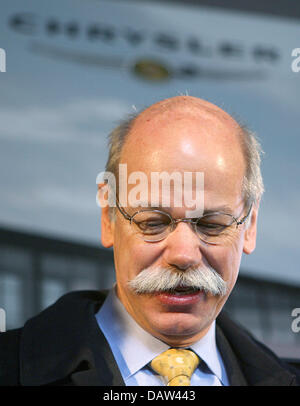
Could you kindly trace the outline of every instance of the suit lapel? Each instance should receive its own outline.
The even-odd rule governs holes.
[[[72,373],[70,378],[73,385],[78,386],[125,386],[124,382],[121,376],[117,364],[110,369],[106,371],[106,376],[99,374],[98,370],[94,366],[89,369]]]
[[[71,379],[74,384],[80,386],[124,386],[125,384],[110,347],[106,339],[101,330],[100,330],[95,318],[91,322],[91,326],[87,344],[88,352],[91,356],[89,357],[87,353],[82,356],[83,360],[89,358],[93,360],[91,361],[86,369],[73,372],[71,376]]]
[[[70,377],[71,383],[76,386],[105,386],[104,382],[100,379],[99,375],[96,369],[94,367],[89,369],[72,373]]]
[[[95,363],[95,367],[98,373],[100,380],[100,385],[105,386],[124,386],[125,384],[122,377],[110,347],[105,337],[99,327],[95,317],[93,319],[94,326],[93,333],[89,335],[90,343],[89,341],[89,346],[91,349],[94,357]]]
[[[51,306],[35,317],[29,320],[24,326],[21,337],[20,354],[20,384],[33,386],[42,385],[64,385],[123,386],[124,382],[113,356],[110,347],[98,325],[95,314],[105,299],[107,292],[73,292],[64,296]]]
[[[228,379],[230,386],[244,386],[248,384],[243,373],[239,365],[238,361],[220,327],[217,324],[216,329],[216,342],[224,363]]]
[[[217,319],[219,345],[224,348],[220,349],[225,365],[229,372],[229,379],[232,385],[241,384],[238,382],[245,382],[245,384],[253,386],[285,386],[296,385],[296,376],[292,374],[275,354],[261,343],[256,340],[242,327],[238,325],[229,318],[223,310]]]

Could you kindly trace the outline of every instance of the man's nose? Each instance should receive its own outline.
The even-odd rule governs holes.
[[[183,270],[200,265],[202,261],[201,241],[195,232],[192,225],[184,222],[181,222],[176,225],[175,231],[174,229],[168,236],[166,240],[166,249],[164,255],[164,259],[167,264],[175,267],[179,269]]]

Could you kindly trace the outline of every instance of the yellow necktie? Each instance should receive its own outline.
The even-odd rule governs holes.
[[[189,350],[172,348],[164,352],[152,360],[151,365],[152,369],[159,374],[164,377],[167,381],[167,386],[190,386],[190,379],[193,373],[197,367],[200,361],[197,355],[193,352]]]

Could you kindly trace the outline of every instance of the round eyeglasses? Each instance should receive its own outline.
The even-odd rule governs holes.
[[[152,209],[143,209],[136,212],[131,216],[119,205],[118,201],[116,201],[117,207],[126,220],[130,221],[130,224],[133,225],[138,235],[146,242],[159,242],[166,238],[176,227],[178,223],[183,222],[192,224],[194,230],[201,240],[208,244],[221,245],[232,238],[239,225],[242,225],[246,220],[250,214],[252,207],[252,203],[249,209],[247,215],[243,217],[239,220],[230,214],[219,212],[210,213],[198,218],[187,218],[175,219],[168,213],[160,210]]]

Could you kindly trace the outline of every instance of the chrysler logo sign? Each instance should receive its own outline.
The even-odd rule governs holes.
[[[31,50],[48,56],[115,68],[130,67],[131,72],[144,79],[155,81],[162,81],[172,77],[181,78],[244,79],[265,77],[265,68],[279,61],[280,57],[279,50],[274,46],[261,44],[245,45],[242,41],[236,42],[222,37],[218,40],[210,40],[194,34],[176,35],[167,31],[167,29],[155,30],[135,28],[131,26],[122,26],[109,22],[90,21],[92,22],[77,21],[73,19],[66,21],[58,17],[40,18],[38,14],[25,12],[11,15],[8,22],[11,29],[32,39]],[[72,42],[72,50],[57,44],[60,38],[69,38]],[[226,61],[238,62],[238,68],[230,68],[226,69]],[[84,40],[96,46],[89,46],[89,53],[81,47]],[[73,51],[77,39],[81,49]],[[123,56],[119,55],[118,49],[128,50],[128,52],[121,52]],[[142,54],[147,49],[148,56]],[[181,58],[173,58],[179,54]],[[186,62],[182,62],[183,54]],[[129,63],[128,59],[135,59]]]

